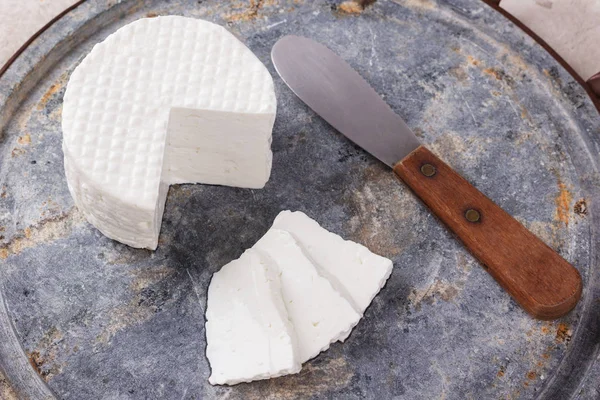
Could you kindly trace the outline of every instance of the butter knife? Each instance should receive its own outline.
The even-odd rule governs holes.
[[[555,319],[564,315],[574,308],[581,296],[582,280],[577,270],[515,219],[475,188],[421,143],[401,118],[391,109],[365,80],[341,58],[326,47],[310,39],[296,36],[285,36],[274,45],[271,55],[277,72],[297,96],[326,121],[352,141],[392,168],[395,173],[463,243],[505,290],[533,317],[546,320]]]

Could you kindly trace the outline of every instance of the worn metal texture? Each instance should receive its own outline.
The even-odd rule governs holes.
[[[536,43],[495,12],[475,0],[380,0],[363,10],[350,2],[273,0],[242,2],[206,1],[89,1],[64,16],[29,47],[0,79],[0,282],[7,309],[0,307],[0,398],[41,398],[84,399],[226,398],[231,399],[359,398],[378,399],[484,399],[491,398],[598,399],[600,287],[598,246],[600,123],[597,112],[581,87]],[[249,46],[274,74],[279,106],[273,137],[273,175],[263,191],[201,185],[171,186],[159,246],[156,252],[133,249],[105,238],[82,218],[69,195],[63,173],[60,123],[62,98],[69,74],[93,45],[121,26],[140,17],[175,13],[222,23]],[[209,366],[205,356],[204,314],[207,288],[212,273],[239,255],[266,231],[276,214],[283,209],[302,210],[330,229],[394,260],[394,272],[345,344],[338,343],[306,365],[298,375],[230,387],[208,385]],[[581,302],[569,316],[554,322],[535,321],[522,311],[465,250],[384,165],[351,144],[298,100],[276,75],[268,57],[272,45],[285,34],[305,35],[326,44],[354,67],[406,121],[421,140],[484,193],[525,224],[581,271],[585,285]]]

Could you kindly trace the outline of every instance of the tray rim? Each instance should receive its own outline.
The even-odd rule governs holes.
[[[35,37],[32,37],[22,49],[19,49],[20,53],[13,57],[11,57],[11,65],[16,61],[22,53],[26,52],[37,37],[41,35],[47,30],[66,16],[77,7],[86,2],[85,0],[81,0],[73,6],[70,7],[54,19],[37,33]],[[126,1],[115,4],[104,4],[100,9],[96,11],[92,18],[87,19],[77,26],[76,25],[76,30],[84,28],[96,17],[102,14],[123,6],[126,10],[128,8],[126,4],[131,3]],[[38,380],[42,387],[48,390],[49,392],[44,398],[54,398],[54,395],[49,387],[34,370],[31,366],[29,369],[29,375],[34,379]],[[587,372],[593,368],[595,363],[599,363],[600,359],[595,360],[592,356],[588,365],[586,371],[581,373],[582,378],[578,382],[577,388],[580,388],[586,380]],[[9,309],[3,298],[2,293],[0,293],[0,320],[3,314],[10,317]],[[63,38],[57,43],[55,43],[43,53],[46,54],[59,46],[64,38]],[[6,69],[3,67],[1,71],[0,78],[2,78],[4,73],[11,67],[5,65]],[[574,75],[571,72],[568,67],[564,69],[572,76],[574,80],[580,83]],[[10,100],[11,94],[7,97],[1,100],[5,103]],[[14,328],[12,322],[9,317],[10,326],[13,330],[13,337],[14,335]],[[551,54],[552,58],[564,67],[564,65]],[[599,354],[599,349],[596,347],[592,353]],[[31,88],[21,89],[18,90],[24,90],[26,95]],[[593,251],[591,254],[594,259],[599,257],[593,255],[598,252]],[[24,354],[21,343],[17,340],[19,347]],[[538,396],[545,394],[546,390],[543,390]],[[577,391],[573,391],[571,395],[576,396]],[[597,108],[597,105],[591,97],[590,99]],[[1,362],[0,364],[0,372],[3,371]],[[488,0],[475,0],[478,1],[483,1],[487,3]],[[535,38],[533,38],[535,43],[539,44]],[[559,375],[558,368],[555,373]],[[47,67],[51,68],[53,63]],[[588,142],[585,147],[589,147]],[[559,366],[563,364],[562,360]],[[593,278],[590,280],[598,280]],[[544,46],[541,47],[547,50]],[[28,366],[27,362],[24,363]],[[10,380],[8,383],[11,384]],[[593,168],[597,169],[598,167]]]

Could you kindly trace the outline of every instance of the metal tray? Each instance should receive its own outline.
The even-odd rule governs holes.
[[[231,399],[332,398],[411,399],[598,398],[600,375],[599,346],[600,276],[599,252],[600,178],[599,170],[600,120],[583,89],[540,46],[504,18],[477,0],[380,0],[360,13],[333,1],[88,1],[71,10],[31,43],[0,79],[0,286],[0,397],[82,399],[227,398]],[[69,74],[94,44],[131,20],[165,14],[179,14],[222,23],[249,46],[274,74],[279,107],[273,138],[273,176],[263,191],[203,185],[180,185],[170,189],[158,251],[135,250],[105,238],[81,217],[68,193],[63,172],[60,123],[62,98]],[[578,267],[586,281],[582,300],[574,311],[560,321],[539,322],[526,315],[388,169],[343,138],[292,95],[275,74],[268,54],[275,40],[290,33],[314,37],[347,59],[378,91],[430,147],[458,171]],[[205,357],[204,314],[207,286],[212,273],[253,244],[282,209],[303,210],[328,228],[393,259],[394,272],[348,340],[307,363],[298,375],[230,387],[208,385],[209,366]]]

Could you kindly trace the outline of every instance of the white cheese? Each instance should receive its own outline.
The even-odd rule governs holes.
[[[65,94],[62,114],[63,144],[67,182],[75,202],[89,221],[107,236],[134,247],[156,248],[168,186],[173,183],[208,183],[250,188],[262,188],[270,177],[272,154],[270,149],[271,133],[276,113],[276,100],[271,76],[259,59],[235,37],[222,27],[206,21],[176,16],[140,19],[125,26],[94,47],[72,73]]]
[[[285,230],[291,234],[320,269],[322,273],[342,295],[352,303],[356,311],[362,315],[373,299],[384,285],[392,271],[392,264],[391,260],[375,254],[362,245],[351,241],[346,241],[339,236],[322,228],[318,223],[301,212],[282,211],[276,218],[273,224],[273,228]]]
[[[353,309],[352,305],[339,294],[331,285],[329,281],[320,275],[318,269],[306,256],[289,233],[278,229],[271,229],[255,244],[254,248],[273,263],[280,277],[282,289],[283,300],[297,337],[299,358],[302,363],[316,356],[322,351],[327,349],[331,343],[345,339],[360,319],[360,315]]]
[[[295,334],[288,318],[282,297],[279,276],[275,268],[269,268],[257,252],[251,249],[245,252],[240,258],[227,264],[218,272],[213,275],[208,291],[206,318],[207,354],[212,372],[208,381],[212,384],[234,384],[299,372],[301,367],[297,354]]]

